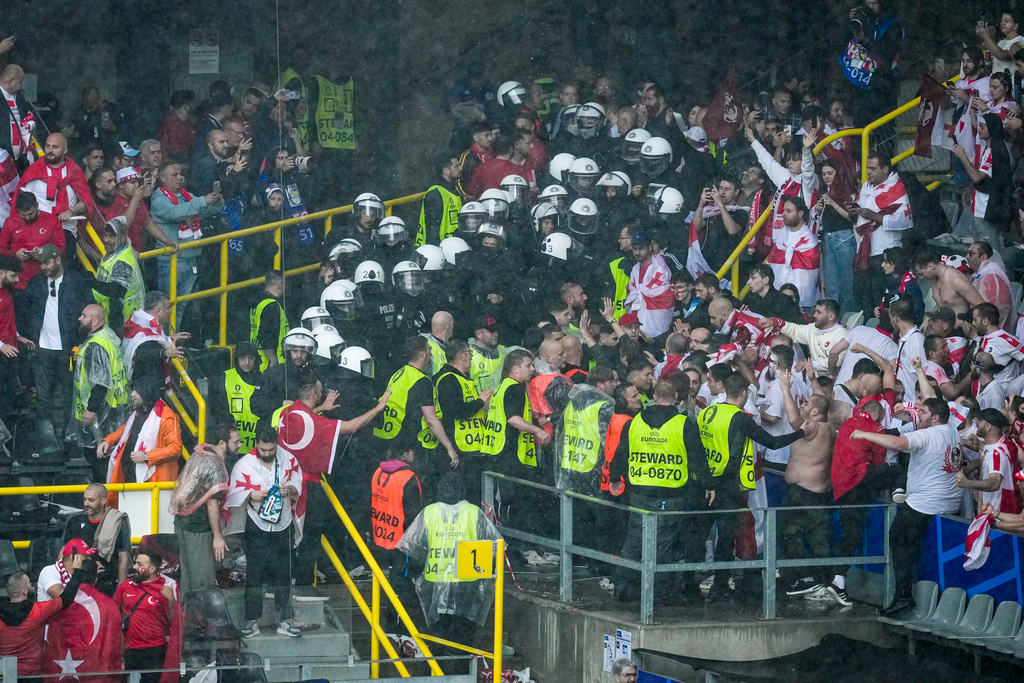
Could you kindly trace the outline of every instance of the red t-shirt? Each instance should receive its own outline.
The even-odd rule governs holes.
[[[114,594],[114,601],[124,615],[130,613],[138,602],[138,606],[130,618],[128,631],[124,634],[125,649],[139,649],[166,645],[171,625],[168,600],[161,594],[162,587],[166,584],[176,588],[174,580],[161,576],[154,580],[138,584],[129,579],[121,583]]]
[[[467,190],[470,197],[479,197],[485,190],[499,187],[502,180],[509,175],[521,175],[523,168],[506,159],[494,158],[481,164],[474,172]]]
[[[149,208],[141,201],[136,212],[134,222],[128,228],[128,236],[134,250],[139,253],[143,250],[142,237],[143,225],[150,216]],[[113,202],[107,206],[102,205],[98,200],[95,205],[105,221],[125,214],[130,204],[130,200],[116,193]]]
[[[19,249],[30,250],[48,244],[54,244],[63,253],[66,247],[64,231],[61,223],[55,215],[41,211],[36,219],[31,223],[26,223],[17,211],[13,211],[0,228],[0,254],[14,256]],[[16,288],[20,290],[25,289],[30,279],[40,271],[40,263],[33,258],[21,262],[22,268]]]
[[[9,291],[4,287],[0,287],[0,343],[16,345],[17,341],[17,334],[15,318],[15,311],[13,297]]]
[[[881,433],[885,430],[865,413],[855,411],[850,418],[845,421],[838,432],[833,453],[831,475],[834,498],[838,499],[863,480],[868,465],[879,465],[885,461],[886,449],[864,440],[851,440],[850,435],[856,430]]]
[[[35,603],[32,607],[28,617],[18,626],[9,626],[0,620],[0,656],[17,656],[19,676],[34,676],[40,674],[42,669],[41,661],[44,643],[44,630],[47,621],[62,610],[62,600],[58,598]]]
[[[163,156],[166,160],[176,153],[182,151],[190,153],[195,141],[196,133],[195,123],[191,121],[183,121],[172,112],[167,114],[161,123],[159,130],[158,137],[161,143]]]

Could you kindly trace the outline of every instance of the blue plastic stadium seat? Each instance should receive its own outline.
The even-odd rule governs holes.
[[[949,629],[958,623],[964,615],[967,599],[965,589],[955,587],[944,590],[934,611],[929,617],[919,621],[909,621],[902,626],[914,631],[931,632],[941,629]]]
[[[932,615],[937,605],[939,591],[937,583],[930,581],[918,581],[914,588],[915,608],[905,619],[895,619],[888,617],[879,617],[878,620],[884,623],[901,626],[909,622],[923,621]]]

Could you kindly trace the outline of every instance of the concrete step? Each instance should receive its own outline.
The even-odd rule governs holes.
[[[325,613],[325,606],[329,600],[328,596],[322,595],[313,587],[304,587],[297,589],[293,588],[291,601],[293,616],[297,621],[324,625],[328,623]],[[244,627],[246,621],[244,617],[244,588],[238,587],[227,591],[226,599],[233,623],[240,628]],[[272,592],[265,592],[263,598],[263,605],[262,616],[259,621],[262,626],[268,626],[277,623],[277,611]]]
[[[264,662],[270,661],[270,669],[267,673],[267,683],[283,683],[289,681],[317,679],[342,680],[364,679],[369,676],[369,665],[364,663],[352,653],[350,638],[348,632],[326,625],[317,630],[304,633],[299,637],[291,637],[278,634],[275,626],[264,626],[260,634],[242,640],[242,650],[258,655]]]

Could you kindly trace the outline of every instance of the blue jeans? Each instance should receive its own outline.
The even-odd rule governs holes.
[[[176,296],[180,297],[192,293],[197,277],[197,261],[193,259],[184,259],[179,257],[177,261],[177,273]],[[158,289],[170,296],[170,258],[157,257],[158,269]],[[175,327],[181,327],[188,304],[188,302],[177,303]],[[174,331],[167,331],[169,335]]]
[[[824,235],[824,254],[822,274],[826,296],[839,302],[842,314],[857,309],[853,294],[853,264],[856,252],[856,245],[853,229],[829,232]]]

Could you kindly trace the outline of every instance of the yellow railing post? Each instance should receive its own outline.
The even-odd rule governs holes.
[[[325,236],[330,234],[333,227],[333,214],[328,216],[325,220]]]
[[[738,245],[716,274],[716,277],[720,280],[724,278],[729,269],[738,259],[740,255],[747,247],[750,242],[765,223],[770,215],[771,211],[771,205],[762,212],[753,225],[743,237]]]
[[[493,669],[493,681],[502,681],[503,620],[504,585],[504,540],[499,538],[496,542],[496,551],[495,564],[496,568],[495,583],[495,599],[494,608],[495,612],[494,625],[494,646]]]
[[[371,649],[370,654],[371,662],[371,678],[375,679],[379,678],[379,664],[375,661],[379,659],[379,641],[376,634],[376,629],[372,628],[374,625],[379,627],[380,621],[380,583],[375,574],[372,579],[371,612],[372,625],[371,627]]]
[[[228,278],[228,241],[221,242],[220,265],[221,269],[220,286],[222,289],[220,296],[220,314],[219,337],[219,343],[222,347],[226,345],[227,314],[228,304],[228,294],[227,290]]]
[[[274,266],[275,270],[282,270],[282,227],[278,226],[275,232],[274,238],[277,249],[274,260]]]
[[[151,509],[150,532],[152,534],[159,534],[160,506],[160,489],[154,487],[151,491]]]
[[[731,270],[731,281],[732,287],[731,291],[735,292],[739,290],[739,271],[738,258],[733,264]]]
[[[177,262],[178,254],[176,252],[171,254],[170,261],[169,286],[169,292],[171,303],[170,324],[172,333],[176,331],[177,325]]]
[[[172,359],[172,365],[178,373],[182,383],[184,384],[195,401],[197,405],[196,432],[197,438],[199,443],[205,443],[205,437],[207,407],[205,400],[181,363],[178,359]]]

